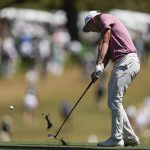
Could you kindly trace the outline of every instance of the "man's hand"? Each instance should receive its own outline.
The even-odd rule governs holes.
[[[94,84],[95,82],[95,81],[101,77],[102,72],[100,71],[96,72],[94,72],[91,74],[91,78],[93,82]]]
[[[95,70],[91,75],[91,78],[93,82],[94,84],[96,80],[100,78],[103,72],[103,67],[100,65],[96,65]]]

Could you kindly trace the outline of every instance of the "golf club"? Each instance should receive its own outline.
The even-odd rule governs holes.
[[[58,135],[64,125],[71,114],[82,98],[91,86],[93,82],[92,80],[85,90],[78,100],[75,104],[73,108],[71,110],[67,117],[66,117],[58,130],[55,135],[49,134],[49,138],[57,138]]]

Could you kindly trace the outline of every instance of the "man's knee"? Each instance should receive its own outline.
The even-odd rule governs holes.
[[[122,101],[119,99],[116,99],[112,100],[108,100],[108,107],[111,109],[119,109],[122,105]]]

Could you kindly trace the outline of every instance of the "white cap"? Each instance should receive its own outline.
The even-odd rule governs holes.
[[[85,20],[85,24],[83,28],[83,32],[89,32],[88,29],[88,25],[91,19],[98,15],[99,15],[101,14],[96,11],[91,11],[86,15]]]

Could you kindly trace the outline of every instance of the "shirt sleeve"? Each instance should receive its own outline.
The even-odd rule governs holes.
[[[102,14],[100,18],[100,23],[101,31],[108,29],[111,29],[112,21],[109,17],[110,16],[108,16],[104,14]]]

